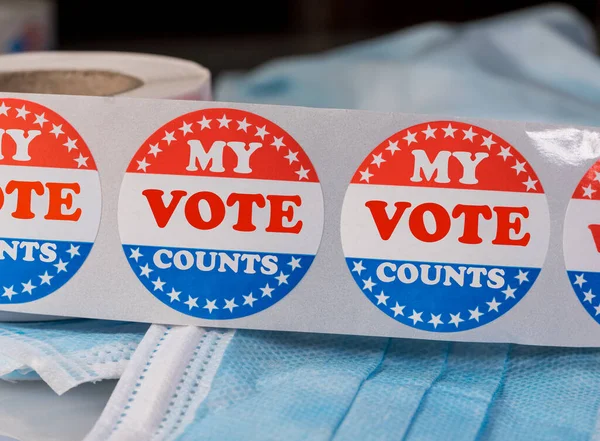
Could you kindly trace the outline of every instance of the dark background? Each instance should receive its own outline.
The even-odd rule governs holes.
[[[253,67],[271,58],[287,55],[309,53],[376,36],[428,21],[462,22],[547,3],[543,1],[511,0],[407,0],[270,0],[238,1],[234,0],[188,1],[177,0],[153,1],[104,0],[100,2],[91,1],[56,0],[60,50],[124,50],[159,53],[191,59],[206,65],[216,74],[225,69],[245,69]],[[600,23],[600,0],[574,0],[565,2],[578,10],[594,25]]]

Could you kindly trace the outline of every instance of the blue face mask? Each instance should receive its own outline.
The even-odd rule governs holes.
[[[600,406],[600,351],[395,340],[339,336],[243,331],[225,331],[153,326],[129,365],[105,411],[86,441],[153,440],[348,440],[352,439],[399,440],[450,439],[455,440],[593,440]],[[318,56],[275,61],[247,75],[225,75],[217,85],[217,100],[400,111],[599,125],[600,66],[592,47],[595,37],[590,27],[573,10],[560,7],[544,7],[505,17],[459,26],[430,24]]]
[[[599,349],[557,349],[491,344],[473,344],[272,332],[205,330],[195,328],[154,326],[144,340],[96,426],[85,441],[146,439],[156,441],[300,440],[330,441],[361,440],[405,440],[414,441],[430,439],[473,440],[547,440],[551,439],[588,440],[595,431],[598,418],[600,386]]]
[[[65,321],[30,323],[0,324],[0,378],[9,381],[38,380],[43,378],[57,393],[61,394],[82,383],[119,378],[147,329],[149,325],[118,322],[83,320],[65,320]]]

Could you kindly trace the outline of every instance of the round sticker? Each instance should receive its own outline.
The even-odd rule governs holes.
[[[266,309],[286,296],[301,280],[311,265],[321,240],[324,219],[322,191],[315,169],[299,144],[284,130],[261,116],[237,109],[205,109],[180,116],[159,129],[145,141],[132,160],[122,183],[119,205],[119,227],[124,250],[132,269],[148,291],[165,304],[182,313],[204,319],[232,319],[247,316]]]
[[[481,128],[455,121],[435,121],[414,126],[396,133],[376,147],[366,158],[353,176],[345,197],[341,221],[342,244],[351,275],[369,300],[387,315],[408,326],[432,332],[457,332],[481,326],[504,314],[519,302],[535,282],[546,255],[549,237],[549,212],[542,186],[532,167],[515,148],[493,133]]]
[[[600,161],[597,161],[588,171],[578,184],[569,203],[564,223],[563,244],[565,263],[570,282],[579,300],[588,313],[600,324]]]
[[[53,111],[39,104],[19,99],[0,99],[0,304],[10,304],[31,302],[51,294],[67,283],[80,268],[90,252],[98,231],[101,212],[101,191],[98,173],[90,151],[77,131],[62,117]]]

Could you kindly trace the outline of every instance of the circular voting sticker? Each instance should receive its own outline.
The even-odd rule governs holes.
[[[385,314],[406,325],[422,330],[437,332],[457,332],[485,325],[505,313],[519,302],[535,282],[545,259],[549,238],[549,216],[546,198],[536,173],[514,146],[487,130],[460,122],[436,121],[414,126],[396,133],[376,147],[365,159],[352,179],[345,196],[341,220],[342,245],[351,274],[367,298]]]
[[[569,203],[564,223],[563,244],[565,263],[570,282],[580,302],[586,310],[600,324],[600,161],[597,161],[588,171],[578,184]]]
[[[315,169],[299,144],[281,128],[261,116],[237,109],[205,109],[180,116],[162,127],[143,143],[131,162],[123,181],[119,203],[119,228],[125,254],[132,269],[148,291],[165,304],[182,313],[204,319],[232,319],[247,316],[266,309],[286,296],[301,280],[311,265],[321,240],[324,219],[322,191]]]
[[[31,302],[51,294],[66,284],[80,268],[90,252],[98,231],[101,213],[101,193],[99,177],[93,158],[84,141],[74,128],[62,117],[53,111],[36,103],[19,99],[0,99],[0,304],[10,304]]]

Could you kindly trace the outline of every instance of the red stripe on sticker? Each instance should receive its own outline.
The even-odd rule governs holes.
[[[506,141],[489,131],[473,125],[454,121],[434,121],[413,126],[396,133],[380,144],[361,164],[351,182],[355,184],[389,185],[487,190],[532,193],[543,193],[543,188],[537,176],[525,158]]]
[[[315,168],[298,143],[285,131],[265,118],[248,112],[233,109],[218,108],[195,111],[181,116],[163,126],[147,139],[128,167],[127,173],[186,175],[274,180],[300,182],[319,182]]]
[[[87,145],[76,130],[63,118],[53,111],[39,104],[27,100],[6,98],[0,100],[0,160],[3,165],[42,167],[88,170],[97,170],[96,165]]]

